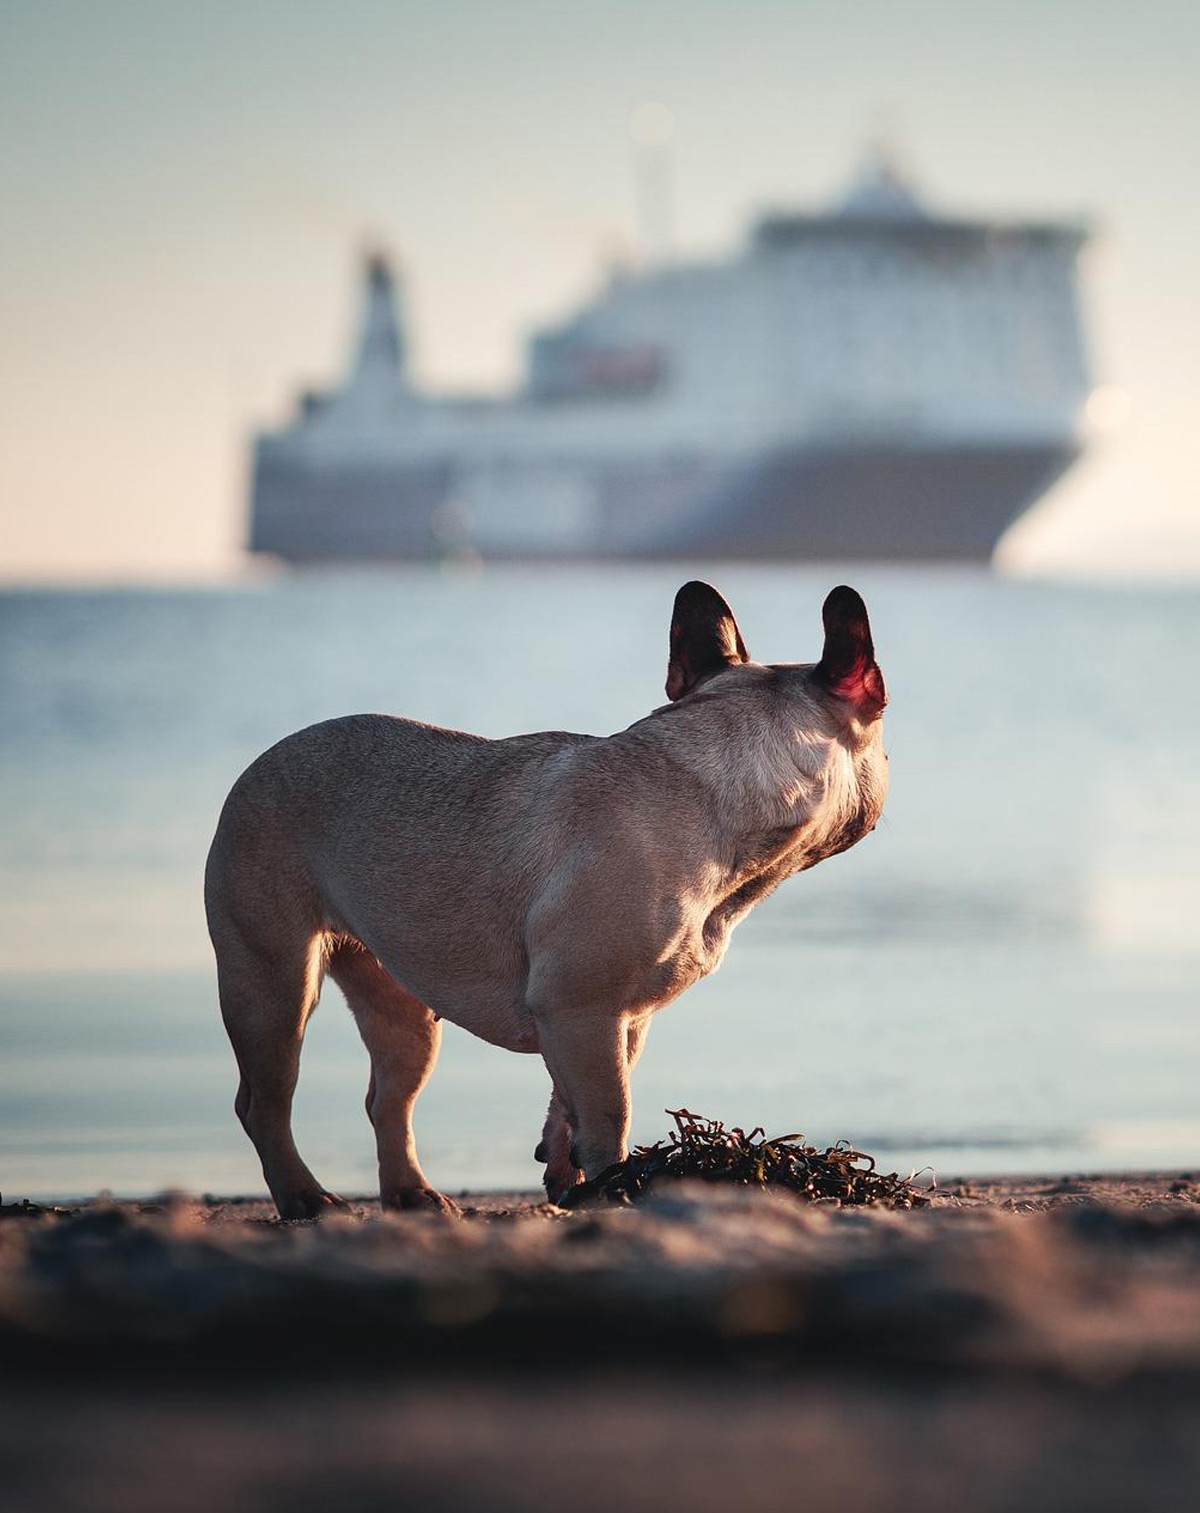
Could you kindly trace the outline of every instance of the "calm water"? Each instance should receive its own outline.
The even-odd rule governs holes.
[[[868,600],[893,703],[887,718],[893,790],[884,824],[858,848],[789,883],[740,927],[722,970],[659,1016],[635,1079],[635,1139],[657,1138],[671,1106],[866,1147],[895,1165],[958,1172],[1200,1165],[1200,1025],[1194,981],[1200,946],[1200,807],[1194,798],[1200,730],[1191,659],[1200,640],[1200,595],[999,582],[976,572],[854,571]],[[688,572],[660,570],[494,571],[473,579],[425,571],[301,579],[211,591],[0,595],[0,1185],[7,1199],[161,1189],[261,1191],[261,1174],[231,1111],[235,1072],[219,1019],[201,904],[201,869],[218,808],[237,771],[282,733],[341,712],[382,709],[495,735],[549,727],[611,732],[661,703],[670,597]],[[429,1177],[446,1188],[528,1185],[549,1081],[538,1059],[506,1054],[450,1029],[439,1068],[418,1109],[418,1132]],[[296,1112],[300,1146],[322,1180],[346,1191],[372,1187],[372,1143],[361,1105],[367,1064],[349,1016],[332,987],[310,1028]],[[819,654],[819,601],[837,571],[710,568],[736,608],[752,653],[765,660],[807,660]]]

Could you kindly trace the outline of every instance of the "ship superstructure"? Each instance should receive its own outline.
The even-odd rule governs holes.
[[[1076,263],[1086,233],[1081,224],[958,219],[930,214],[884,156],[874,157],[844,202],[830,212],[765,214],[735,257],[614,273],[601,293],[560,325],[532,336],[524,386],[512,397],[483,401],[421,394],[409,383],[397,280],[380,256],[368,262],[361,336],[346,382],[328,394],[307,396],[289,427],[256,439],[251,547],[293,561],[425,558],[466,549],[494,558],[733,557],[987,559],[1000,535],[1073,460],[1088,383],[1077,298]]]

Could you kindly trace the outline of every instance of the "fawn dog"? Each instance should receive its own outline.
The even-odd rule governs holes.
[[[823,605],[824,648],[817,663],[764,665],[751,660],[731,609],[714,587],[691,581],[675,596],[665,705],[607,739],[555,731],[494,740],[382,715],[357,715],[318,724],[278,742],[240,776],[224,806],[208,860],[204,891],[223,1016],[241,1074],[235,1105],[281,1217],[313,1217],[342,1200],[323,1189],[298,1154],[290,1126],[304,1028],[327,973],[344,992],[371,1058],[367,1111],[376,1134],[382,1204],[454,1209],[427,1181],[418,1160],[412,1127],[413,1106],[437,1059],[442,1017],[504,1049],[543,1055],[554,1087],[537,1158],[552,1200],[626,1156],[630,1114],[629,1080],[653,1013],[719,965],[736,922],[787,877],[851,846],[876,825],[889,786],[880,719],[887,700],[863,600],[849,587],[834,588]]]

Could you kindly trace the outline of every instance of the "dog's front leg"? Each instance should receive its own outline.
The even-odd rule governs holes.
[[[547,1193],[552,1201],[560,1199],[568,1189],[583,1179],[583,1173],[575,1166],[573,1158],[574,1136],[569,1107],[556,1087],[552,1094],[540,1142],[534,1154],[535,1159],[546,1164],[544,1180]],[[626,1052],[627,1070],[631,1074],[642,1052],[650,1020],[650,1014],[628,1016],[626,1034]]]
[[[572,1155],[574,1139],[569,1108],[556,1087],[552,1093],[539,1144],[534,1153],[534,1160],[544,1163],[546,1170],[542,1176],[549,1201],[560,1201],[565,1191],[582,1180],[582,1173],[574,1165]]]
[[[555,1010],[536,1016],[542,1053],[558,1094],[566,1106],[574,1132],[572,1162],[589,1180],[626,1156],[631,1110],[629,1087],[628,1033],[627,1016],[604,1010]]]

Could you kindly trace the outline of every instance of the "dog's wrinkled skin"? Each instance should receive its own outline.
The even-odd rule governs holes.
[[[495,741],[376,714],[337,719],[300,731],[264,753],[239,779],[225,804],[208,861],[205,904],[217,960],[222,1013],[242,1073],[235,1108],[262,1161],[265,1179],[283,1218],[312,1216],[341,1201],[322,1189],[297,1152],[290,1127],[303,1033],[326,972],[343,988],[372,1061],[366,1110],[375,1128],[384,1205],[453,1207],[427,1184],[414,1147],[412,1108],[437,1059],[442,1017],[501,1047],[544,1056],[554,1089],[539,1151],[550,1198],[626,1156],[630,1117],[629,1077],[653,1013],[719,965],[736,922],[787,877],[849,847],[876,825],[888,786],[881,717],[886,698],[863,602],[851,588],[836,588],[824,603],[825,646],[817,664],[763,666],[751,661],[729,606],[713,588],[694,581],[675,598],[667,690],[671,703],[608,739],[552,732]]]

